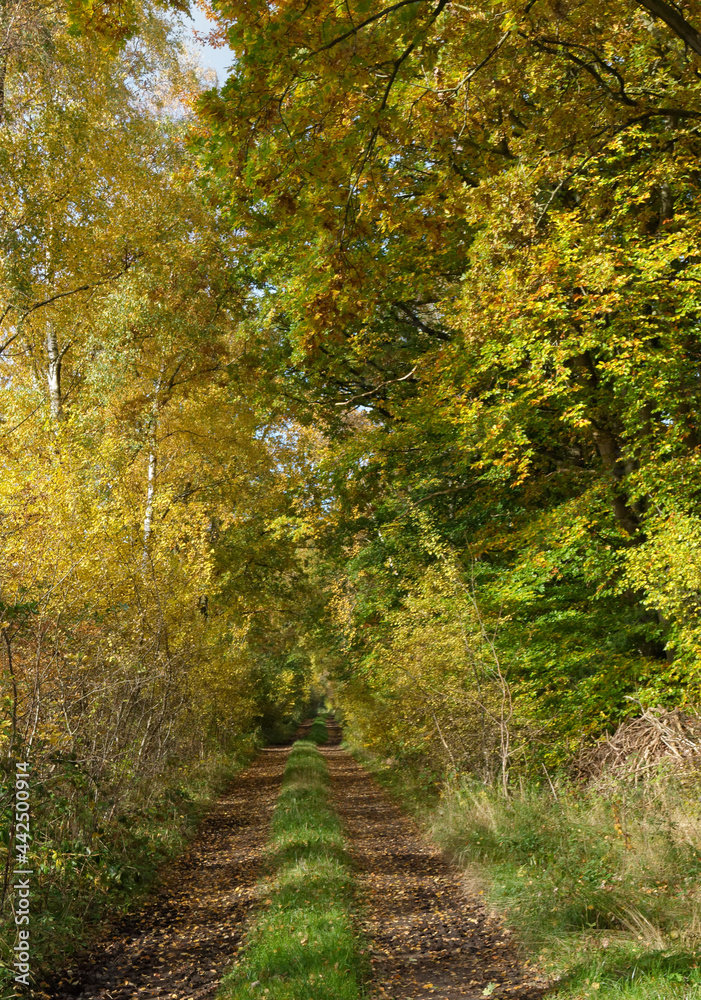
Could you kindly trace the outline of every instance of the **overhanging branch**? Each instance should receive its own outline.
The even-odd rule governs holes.
[[[676,8],[662,0],[637,0],[638,4],[655,17],[662,20],[684,41],[686,45],[701,56],[701,35],[680,13]]]

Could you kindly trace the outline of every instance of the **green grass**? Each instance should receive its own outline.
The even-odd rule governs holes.
[[[697,789],[679,783],[670,775],[661,774],[638,787],[610,780],[589,789],[555,781],[556,800],[548,784],[530,784],[506,797],[498,790],[467,779],[444,786],[439,798],[436,786],[387,762],[369,761],[378,778],[424,825],[438,844],[466,871],[475,890],[514,927],[526,953],[559,983],[555,995],[566,999],[627,997],[631,1000],[701,1000],[701,808]]]
[[[315,719],[308,735],[308,740],[318,745],[325,744],[328,740],[328,732],[325,715],[319,714]]]
[[[550,947],[542,963],[552,971],[564,969],[556,995],[564,1000],[581,1000],[588,997],[610,1000],[614,997],[624,997],[632,1000],[701,1000],[701,973],[698,956],[692,951],[680,950],[669,952],[638,947],[634,942],[619,942],[603,953],[596,942],[584,942],[580,939],[561,942],[561,948]]]
[[[275,808],[267,859],[270,875],[261,885],[263,907],[248,934],[243,956],[226,977],[221,995],[224,1000],[242,1000],[254,997],[276,1000],[357,1000],[362,994],[361,984],[366,972],[354,927],[352,912],[353,882],[339,822],[329,803],[327,765],[313,742],[306,740],[294,744],[284,775],[281,793]]]

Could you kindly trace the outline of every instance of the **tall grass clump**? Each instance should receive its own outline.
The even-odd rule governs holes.
[[[641,998],[686,996],[701,998],[701,975],[697,968],[697,949],[701,949],[701,810],[697,795],[677,779],[662,774],[638,787],[610,778],[583,790],[563,782],[541,787],[532,784],[508,796],[494,788],[466,780],[447,789],[432,821],[432,836],[480,881],[489,901],[508,916],[526,945],[539,950],[543,961],[562,975],[560,995],[574,997],[620,995]]]
[[[222,995],[227,1000],[244,1000],[255,996],[271,1000],[357,1000],[361,996],[362,962],[352,920],[352,879],[339,821],[329,803],[329,780],[325,760],[313,742],[301,739],[293,746],[284,775],[282,789],[272,819],[271,839],[267,852],[268,877],[261,885],[263,907],[249,933],[242,958],[225,979]]]

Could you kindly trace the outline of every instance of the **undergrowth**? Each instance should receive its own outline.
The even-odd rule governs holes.
[[[472,885],[494,909],[503,912],[527,951],[557,984],[557,995],[571,1000],[587,997],[653,1000],[676,997],[701,1000],[701,813],[697,790],[662,772],[638,787],[611,779],[583,789],[563,780],[513,789],[507,799],[501,790],[464,778],[428,787],[391,763],[364,759],[385,786],[424,823],[434,839],[466,872]]]
[[[273,1000],[359,1000],[364,969],[352,919],[353,882],[339,822],[329,803],[328,776],[325,760],[310,740],[300,740],[293,746],[284,776],[282,788],[273,816],[271,840],[267,852],[268,877],[261,885],[265,903],[249,933],[242,958],[225,979],[222,995],[227,1000],[247,1000],[253,996]]]
[[[109,823],[101,823],[92,830],[81,815],[73,815],[80,800],[73,786],[81,789],[81,771],[63,766],[61,783],[35,781],[31,786],[32,799],[31,886],[31,967],[39,985],[43,980],[42,970],[55,971],[68,964],[108,915],[116,916],[132,907],[151,886],[161,865],[177,853],[192,835],[213,798],[220,793],[252,755],[253,742],[242,740],[237,752],[209,758],[173,775],[156,791],[136,787],[130,797],[122,798]],[[0,918],[0,1000],[17,995],[10,966],[17,933],[11,911],[11,887]]]

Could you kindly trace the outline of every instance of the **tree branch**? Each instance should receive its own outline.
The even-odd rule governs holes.
[[[331,48],[352,36],[369,24],[384,17],[390,13],[405,6],[416,3],[423,3],[427,0],[400,0],[400,1],[384,9],[378,13],[366,19],[342,35],[337,37],[332,41],[322,46],[310,54],[310,57]]]
[[[125,261],[124,267],[121,270],[98,281],[91,283],[87,283],[72,289],[57,293],[41,301],[35,303],[31,306],[23,310],[16,305],[10,304],[6,307],[3,313],[3,320],[12,309],[21,314],[22,319],[39,309],[49,305],[56,301],[69,296],[97,288],[116,280],[127,272],[135,261],[139,259],[139,254]]]
[[[379,391],[386,386],[393,383],[402,382],[410,378],[416,372],[416,365],[407,374],[401,377],[383,382],[369,392],[354,396],[347,400],[335,403],[336,406],[343,406],[351,404],[356,400],[365,398]]]
[[[451,340],[450,336],[444,332],[434,327],[429,326],[420,319],[409,307],[406,303],[400,301],[396,301],[392,304],[404,314],[409,321],[411,325],[432,337],[436,337],[440,340],[448,342]]]
[[[674,33],[684,41],[686,45],[701,56],[701,35],[680,13],[676,8],[662,0],[637,0],[638,4],[655,17],[663,20]]]

